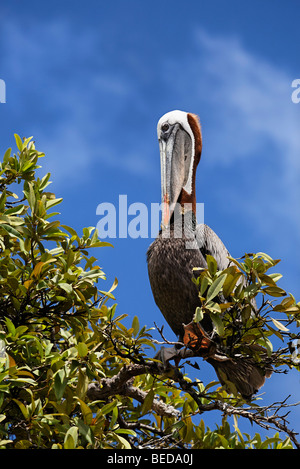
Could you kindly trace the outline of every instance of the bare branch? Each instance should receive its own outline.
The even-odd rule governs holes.
[[[163,340],[162,342],[156,340],[152,338],[152,342],[158,345],[171,345],[175,346],[179,345],[181,347],[185,345],[181,342],[175,341],[171,341],[166,338],[163,333],[164,326],[163,325],[160,329],[154,321],[154,324],[157,330],[161,336]]]

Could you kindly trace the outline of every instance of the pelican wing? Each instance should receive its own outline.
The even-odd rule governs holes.
[[[208,226],[204,224],[198,224],[196,228],[196,239],[200,250],[204,257],[208,254],[214,257],[216,261],[218,266],[218,270],[223,270],[228,267],[230,262],[228,258],[230,254],[223,243],[214,231]]]

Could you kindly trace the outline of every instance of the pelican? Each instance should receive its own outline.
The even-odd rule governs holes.
[[[192,282],[193,268],[207,268],[206,255],[211,255],[215,258],[219,271],[229,266],[229,253],[221,240],[211,228],[204,224],[197,224],[196,215],[196,195],[195,191],[196,171],[202,154],[202,135],[198,115],[176,110],[167,113],[158,120],[157,131],[160,151],[161,173],[162,219],[160,234],[149,247],[147,253],[148,274],[155,302],[172,330],[178,337],[180,342],[184,341],[185,325],[192,324],[196,308],[200,305],[197,286]],[[265,383],[265,377],[269,377],[269,371],[258,366],[252,358],[247,358],[237,354],[230,358],[217,346],[212,348],[210,339],[213,335],[213,325],[208,315],[204,315],[199,327],[203,338],[200,353],[193,352],[194,356],[202,356],[213,366],[221,383],[231,382],[245,399],[249,399]],[[160,351],[159,358],[165,363],[174,358],[187,355],[179,354],[184,350],[173,347]],[[207,349],[205,354],[205,344],[207,344]]]

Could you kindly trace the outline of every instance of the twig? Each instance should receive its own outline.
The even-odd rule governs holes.
[[[177,345],[181,346],[181,347],[185,345],[181,342],[175,341],[177,342],[170,341],[164,336],[163,331],[164,327],[163,325],[160,329],[154,321],[154,324],[157,330],[161,336],[163,340],[163,342],[158,341],[152,338],[152,342],[159,345],[166,345],[164,344],[176,346]]]

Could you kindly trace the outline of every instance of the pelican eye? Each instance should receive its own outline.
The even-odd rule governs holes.
[[[169,126],[170,127],[168,123],[166,123],[162,125],[161,130],[165,132],[169,130]]]

